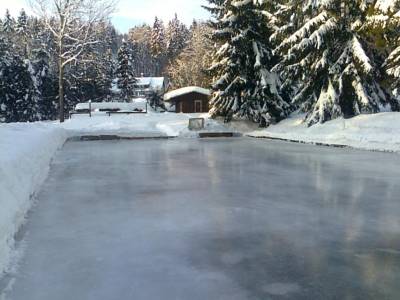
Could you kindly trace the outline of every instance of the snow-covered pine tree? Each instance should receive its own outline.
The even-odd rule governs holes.
[[[28,26],[28,17],[24,9],[22,9],[18,17],[17,22],[15,28],[17,44],[17,47],[25,58],[27,58],[29,54],[29,44],[31,41],[31,39]]]
[[[227,122],[234,116],[248,119],[258,123],[263,127],[279,121],[286,117],[289,111],[289,106],[279,93],[279,76],[270,70],[276,63],[276,59],[272,53],[272,46],[269,41],[272,32],[269,26],[269,19],[271,15],[268,11],[269,7],[266,3],[256,0],[241,1],[237,0],[209,0],[210,4],[208,8],[214,15],[215,21],[211,22],[213,29],[213,39],[222,46],[216,51],[210,71],[215,79],[213,86],[214,93],[211,102],[211,115],[216,116],[224,116]]]
[[[389,53],[384,64],[385,70],[388,76],[388,82],[395,98],[396,98],[399,106],[400,106],[400,34],[399,30],[400,24],[400,0],[394,0],[390,1],[378,0],[375,6],[376,13],[373,16],[369,17],[369,23],[374,33],[379,32],[380,39],[382,46],[385,50],[390,49]],[[377,26],[379,30],[376,30]]]
[[[54,120],[57,116],[57,81],[56,74],[50,68],[50,56],[48,52],[44,48],[34,49],[32,50],[33,60],[32,62],[34,71],[33,75],[36,88],[36,92],[38,96],[38,104],[39,120]]]
[[[0,122],[19,122],[34,121],[38,119],[37,108],[37,100],[34,88],[34,84],[30,75],[29,61],[23,61],[18,55],[11,52],[10,49],[12,49],[10,41],[4,38],[0,37],[0,75]]]
[[[301,4],[304,16],[296,19],[301,22],[296,31],[282,41],[276,51],[284,57],[275,70],[282,71],[284,78],[300,86],[292,102],[299,105],[307,114],[306,121],[309,126],[319,122],[324,122],[339,117],[349,117],[364,113],[372,113],[379,112],[383,106],[387,108],[397,109],[395,103],[379,83],[382,74],[377,66],[374,45],[369,38],[369,32],[365,30],[365,23],[373,9],[374,1],[356,0],[329,0],[321,1],[309,0],[300,4],[297,0],[288,0],[286,5],[291,6],[294,11],[300,11]]]
[[[155,69],[155,75],[159,76],[161,75],[166,63],[168,53],[167,48],[167,44],[164,24],[162,20],[155,16],[155,21],[153,27],[151,31],[150,46],[149,44],[151,54],[154,61]]]
[[[98,73],[98,85],[99,95],[103,100],[111,101],[111,91],[112,83],[114,76],[114,65],[115,65],[111,48],[101,53],[101,62]]]
[[[19,62],[20,58],[16,57],[14,60],[16,65],[15,70],[15,75],[14,77],[17,81],[15,85],[16,99],[16,105],[18,112],[18,122],[33,122],[42,119],[40,112],[39,103],[41,99],[40,95],[37,89],[36,74],[33,66],[30,60],[26,59],[22,60],[22,63]]]
[[[15,21],[14,19],[11,15],[8,9],[7,8],[3,22],[3,31],[8,38],[11,39],[15,31]]]
[[[166,52],[166,43],[165,28],[162,20],[157,17],[155,17],[155,19],[151,33],[150,47],[152,54],[154,57],[158,57]]]
[[[18,56],[5,53],[5,57],[6,64],[2,64],[1,68],[2,74],[0,81],[0,93],[2,97],[0,106],[1,108],[0,118],[2,122],[30,122],[39,120],[38,105],[38,100],[33,81],[32,81],[30,65],[28,60],[24,61]]]
[[[116,71],[116,77],[118,81],[118,88],[120,89],[122,98],[128,102],[133,95],[134,85],[136,81],[134,74],[133,65],[132,63],[133,61],[131,53],[130,53],[128,44],[124,39],[118,53],[118,59]]]
[[[12,59],[9,50],[10,46],[7,41],[4,37],[0,36],[0,75],[1,73],[0,80],[0,122],[10,122],[12,118],[12,103],[10,100],[9,91],[10,93],[9,86],[9,78],[8,74]]]
[[[190,33],[186,25],[181,22],[178,17],[176,13],[175,16],[168,24],[166,36],[168,53],[168,59],[173,60],[182,50],[186,45],[187,42],[190,37]]]
[[[307,18],[307,13],[303,13],[302,0],[277,0],[271,10],[272,16],[270,16],[270,24],[272,31],[270,38],[271,43],[275,46],[279,45],[283,40],[295,32]],[[281,86],[281,93],[286,95],[290,98],[297,93],[299,82],[290,76],[285,78],[285,77],[280,76],[282,81]],[[275,53],[278,57],[278,62],[280,59],[279,53]],[[281,71],[277,72],[281,75]],[[292,107],[293,110],[296,107]]]

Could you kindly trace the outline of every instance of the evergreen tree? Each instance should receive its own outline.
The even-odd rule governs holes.
[[[173,60],[182,50],[186,45],[187,42],[190,37],[190,33],[185,24],[181,23],[176,13],[175,16],[169,23],[167,29],[167,46],[168,56],[169,60]]]
[[[33,75],[36,86],[36,92],[38,96],[38,104],[39,120],[51,120],[57,117],[57,83],[57,79],[55,74],[51,71],[50,66],[50,56],[48,52],[44,50],[44,46],[43,48],[33,50],[33,65],[34,71]]]
[[[162,20],[156,17],[151,33],[150,45],[150,49],[155,67],[155,75],[160,76],[164,67],[166,63],[167,55],[167,49],[165,32],[165,28]]]
[[[31,77],[29,61],[22,61],[18,56],[3,52],[6,63],[1,66],[2,75],[0,81],[0,94],[2,97],[0,106],[1,110],[0,115],[0,120],[3,122],[30,122],[39,120],[38,104],[38,100],[34,84]]]
[[[289,111],[289,106],[279,93],[279,76],[270,70],[276,62],[269,39],[271,31],[268,25],[268,6],[257,1],[241,1],[229,0],[223,1],[209,0],[211,6],[210,10],[217,21],[211,23],[214,30],[213,35],[214,40],[223,46],[215,53],[214,62],[210,70],[215,79],[213,86],[214,93],[211,102],[211,115],[216,116],[224,116],[226,121],[230,121],[233,116],[249,119],[260,124],[260,126],[266,126],[279,121],[286,117]]]
[[[10,96],[10,87],[11,79],[9,76],[10,68],[12,60],[10,52],[9,53],[10,46],[7,42],[7,40],[1,36],[0,37],[0,75],[1,73],[0,80],[0,122],[10,122],[13,118],[13,114],[12,109],[13,105],[12,100]]]
[[[29,45],[28,45],[31,41],[28,25],[28,18],[26,14],[25,10],[22,9],[19,16],[18,17],[17,22],[15,28],[17,43],[18,41],[17,46],[20,51],[21,55],[22,55],[27,58],[29,53]]]
[[[162,20],[157,17],[155,17],[155,21],[151,32],[151,42],[150,47],[152,54],[154,57],[158,57],[162,55],[166,52],[166,43],[165,30],[164,25]]]
[[[118,87],[121,91],[121,95],[125,101],[129,101],[133,95],[134,85],[136,81],[134,74],[132,63],[133,59],[131,54],[129,50],[128,43],[124,40],[118,52],[118,60],[117,64],[116,75],[118,82]]]
[[[3,30],[7,37],[11,39],[15,31],[15,21],[13,17],[11,15],[8,9],[7,8],[5,15],[5,17],[3,23]]]
[[[306,120],[308,125],[312,125],[318,122],[324,122],[341,116],[349,117],[364,113],[370,113],[379,112],[382,106],[397,109],[396,105],[380,84],[382,74],[377,62],[377,56],[365,25],[373,9],[372,3],[361,0],[332,0],[320,1],[309,0],[304,3],[300,3],[296,0],[289,0],[286,4],[291,10],[297,12],[302,11],[304,15],[293,19],[300,22],[294,32],[284,39],[277,49],[283,58],[275,70],[281,71],[285,80],[294,86],[298,85],[292,104],[299,105],[301,109],[307,112]]]
[[[398,28],[400,27],[400,0],[395,0],[393,1],[377,1],[375,8],[376,10],[376,14],[370,17],[370,23],[374,24],[372,29],[375,35],[379,32],[379,39],[381,46],[384,50],[390,49],[389,54],[386,59],[385,66],[385,70],[388,76],[388,81],[393,92],[398,101],[398,105],[400,105],[400,33]],[[377,26],[379,30],[376,30]]]
[[[19,34],[24,34],[27,32],[28,28],[28,18],[24,9],[22,9],[19,16],[18,17],[16,25],[16,32]]]

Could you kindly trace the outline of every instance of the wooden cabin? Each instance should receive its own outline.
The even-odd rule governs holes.
[[[175,113],[205,113],[209,111],[209,101],[211,93],[210,90],[198,87],[187,87],[172,91],[164,95],[164,101],[171,104],[175,106]]]

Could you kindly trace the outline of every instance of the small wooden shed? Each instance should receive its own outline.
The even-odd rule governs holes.
[[[164,101],[168,102],[175,106],[175,113],[204,113],[209,111],[209,101],[211,93],[210,90],[199,87],[191,86],[193,87],[187,87],[172,91],[164,95]]]

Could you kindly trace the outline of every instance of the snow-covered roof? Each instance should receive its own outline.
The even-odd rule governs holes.
[[[137,86],[148,86],[155,90],[159,90],[163,88],[164,86],[164,81],[165,81],[164,77],[138,77],[136,78],[137,82],[134,84]]]
[[[211,91],[210,90],[199,87],[193,86],[189,86],[191,87],[186,87],[169,92],[164,95],[164,100],[167,101],[173,98],[174,98],[187,94],[195,92],[201,94],[209,96],[211,95]]]

